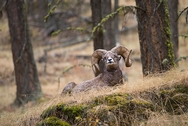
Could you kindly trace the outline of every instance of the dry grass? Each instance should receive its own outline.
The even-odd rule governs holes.
[[[187,126],[188,124],[188,114],[178,115],[161,114],[159,114],[155,113],[155,115],[150,118],[147,123],[147,126],[152,126],[150,125],[155,126]]]

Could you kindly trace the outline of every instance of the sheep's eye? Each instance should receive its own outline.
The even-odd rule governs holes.
[[[119,61],[121,58],[121,56],[115,56],[115,60],[116,59]]]
[[[118,56],[119,61],[121,58],[121,56]]]
[[[101,60],[106,61],[107,58],[105,57]]]

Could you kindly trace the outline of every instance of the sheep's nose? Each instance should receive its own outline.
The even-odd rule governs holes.
[[[113,63],[114,61],[110,56],[107,60],[107,63]]]

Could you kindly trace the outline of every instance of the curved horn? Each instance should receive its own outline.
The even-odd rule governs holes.
[[[124,58],[126,67],[130,67],[132,64],[130,57],[130,55],[132,51],[132,50],[129,51],[128,49],[122,46],[118,46],[113,48],[112,47],[111,51],[118,54],[119,55],[120,55]]]
[[[102,49],[97,49],[97,51],[96,49],[92,55],[91,61],[92,69],[96,76],[97,75],[100,73],[99,62],[102,57],[107,51]]]

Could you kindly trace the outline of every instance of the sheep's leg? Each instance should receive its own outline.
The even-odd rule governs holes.
[[[71,94],[71,93],[73,89],[76,85],[74,82],[71,82],[67,84],[64,88],[61,94],[62,95]]]

